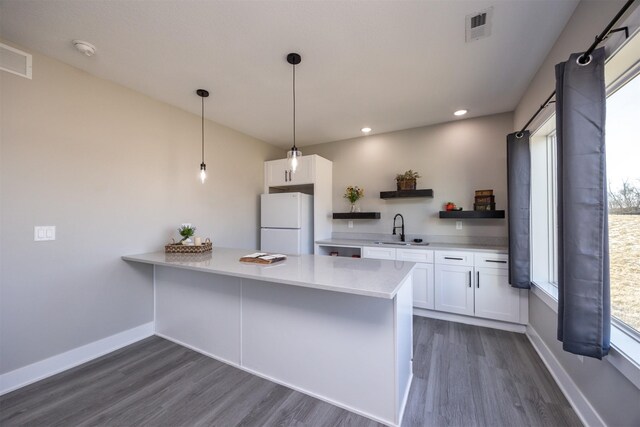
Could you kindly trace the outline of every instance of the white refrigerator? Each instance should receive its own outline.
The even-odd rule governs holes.
[[[293,255],[308,254],[313,253],[313,196],[297,192],[293,193],[261,194],[261,251],[266,252]]]

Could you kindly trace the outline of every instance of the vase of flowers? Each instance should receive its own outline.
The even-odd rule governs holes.
[[[356,212],[360,210],[356,204],[356,202],[364,196],[364,190],[356,186],[348,186],[345,191],[344,198],[348,199],[351,204],[350,212]]]

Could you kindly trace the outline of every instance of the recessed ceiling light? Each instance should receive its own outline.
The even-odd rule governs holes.
[[[366,134],[367,133],[371,132],[373,130],[369,127],[363,127],[361,130],[362,132]]]
[[[456,116],[460,116],[465,115],[468,111],[464,109],[460,109],[462,110],[458,110],[454,112],[455,117]]]

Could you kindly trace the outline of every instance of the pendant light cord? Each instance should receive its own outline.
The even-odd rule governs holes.
[[[202,112],[201,116],[202,118],[201,122],[202,130],[202,163],[204,163],[204,97],[201,98],[202,102],[202,109],[201,107]]]
[[[295,64],[291,64],[293,65],[293,147],[294,151],[297,149],[296,144],[296,109],[295,80]]]

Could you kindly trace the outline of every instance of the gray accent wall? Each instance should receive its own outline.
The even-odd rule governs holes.
[[[357,185],[365,188],[365,197],[358,203],[363,211],[381,212],[380,220],[353,220],[354,227],[350,229],[346,220],[333,220],[333,233],[360,233],[391,234],[393,218],[396,213],[404,214],[407,235],[426,235],[432,241],[452,241],[465,242],[464,237],[474,236],[506,238],[507,234],[507,222],[503,219],[462,220],[463,230],[456,230],[456,221],[451,219],[440,219],[438,213],[448,200],[467,210],[473,209],[474,191],[482,189],[494,189],[496,209],[506,209],[507,201],[506,138],[513,126],[513,115],[508,113],[474,118],[457,120],[442,124],[310,146],[302,149],[304,154],[317,154],[333,161],[333,206],[335,212],[348,212],[349,203],[343,196],[347,185]],[[422,175],[417,184],[418,188],[434,189],[434,197],[390,200],[380,199],[380,191],[396,190],[395,175],[409,169],[417,171]]]
[[[210,237],[215,245],[253,249],[258,246],[259,196],[263,188],[263,161],[284,157],[284,151],[211,121],[206,122],[206,157],[208,180],[203,186],[199,180],[201,118],[32,51],[33,56],[33,81],[0,71],[1,115],[0,167],[0,373],[4,373],[152,321],[153,303],[150,268],[121,261],[121,255],[161,250],[184,221],[197,225],[197,236]],[[56,241],[34,242],[35,225],[56,225]],[[193,103],[199,105],[200,99],[195,93],[197,82],[193,82]],[[210,105],[216,102],[214,87],[206,102]],[[86,60],[100,61],[100,55]]]

